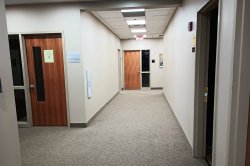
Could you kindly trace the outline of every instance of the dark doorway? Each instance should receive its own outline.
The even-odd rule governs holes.
[[[214,100],[215,80],[216,63],[217,41],[217,36],[218,16],[218,7],[217,7],[211,11],[209,15],[210,19],[210,23],[209,28],[210,31],[209,36],[209,45],[208,50],[209,48],[208,60],[207,65],[208,63],[207,80],[207,97],[207,109],[206,128],[206,159],[211,166],[212,162],[212,156],[213,136],[213,124],[214,118],[213,120],[214,114]]]
[[[9,35],[9,41],[10,55],[12,71],[13,81],[14,90],[15,100],[16,107],[17,121],[24,122],[28,121],[27,120],[27,114],[26,103],[24,86],[23,71],[23,67],[21,55],[20,44],[19,35]]]
[[[141,74],[142,80],[142,87],[150,87],[150,50],[142,50],[141,53],[141,58],[142,72],[142,76]]]

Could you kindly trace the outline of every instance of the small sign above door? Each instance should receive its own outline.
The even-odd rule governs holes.
[[[54,54],[53,50],[44,50],[44,62],[47,63],[54,63]]]

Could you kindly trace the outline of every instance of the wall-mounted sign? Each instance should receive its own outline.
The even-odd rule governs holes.
[[[54,63],[54,54],[53,50],[44,50],[44,62],[47,63]]]
[[[196,47],[196,37],[197,36],[193,35],[192,40],[192,47]]]
[[[159,67],[162,68],[163,68],[163,54],[159,54]]]
[[[67,57],[68,64],[69,63],[80,63],[80,53],[78,52],[68,52]]]

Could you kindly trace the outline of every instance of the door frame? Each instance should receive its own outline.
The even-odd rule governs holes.
[[[119,86],[119,91],[123,90],[122,89],[122,50],[118,48],[117,51],[118,49],[118,72]]]
[[[141,49],[137,50],[124,50],[120,51],[122,52],[122,63],[121,61],[122,65],[122,72],[123,78],[122,83],[123,81],[122,89],[125,89],[125,79],[124,66],[125,68],[124,61],[124,52],[127,51],[140,51],[140,90],[146,89],[150,89],[151,87],[151,50],[149,49]],[[149,72],[142,72],[142,50],[149,50],[150,53],[149,58]],[[148,87],[142,87],[142,73],[149,73],[150,75],[150,86]]]
[[[231,104],[231,112],[230,123],[228,127],[230,127],[229,143],[228,152],[228,166],[241,165],[245,165],[246,155],[246,151],[248,128],[249,105],[250,85],[250,58],[249,54],[250,50],[249,44],[250,40],[250,34],[248,33],[250,26],[250,22],[249,17],[250,11],[248,10],[250,7],[250,2],[247,0],[237,0],[237,10],[236,14],[237,18],[236,20],[235,35],[234,52],[234,56],[233,79],[232,77],[233,86]]]
[[[196,35],[197,40],[196,53],[195,77],[195,91],[194,114],[194,128],[193,151],[193,156],[197,158],[204,158],[206,154],[206,121],[207,117],[206,110],[206,105],[208,105],[204,102],[205,92],[205,86],[207,83],[207,76],[208,64],[209,50],[208,52],[209,42],[210,29],[209,27],[210,23],[210,19],[207,14],[212,10],[218,5],[219,6],[218,0],[211,0],[206,4],[198,11],[197,16],[197,31]],[[219,23],[218,26],[217,43],[216,64],[218,59],[218,45],[219,27]],[[217,82],[217,70],[215,72],[215,82]],[[217,84],[215,83],[215,94],[217,94]],[[215,120],[213,123],[213,132],[215,129]],[[215,67],[217,68],[217,63]],[[216,100],[216,97],[213,99]],[[215,137],[213,134],[213,138]]]
[[[27,122],[18,122],[18,127],[33,127],[32,112],[31,101],[30,94],[30,90],[29,85],[30,85],[29,81],[28,68],[26,52],[25,37],[25,35],[32,35],[59,34],[61,35],[62,43],[63,61],[64,61],[63,66],[64,64],[64,74],[66,99],[67,119],[67,123],[69,128],[70,126],[70,115],[69,98],[68,81],[67,83],[68,78],[67,71],[67,62],[65,44],[65,36],[63,31],[34,31],[30,32],[12,32],[8,34],[10,35],[14,34],[19,35],[20,48],[22,61],[23,65],[23,73],[25,92],[26,105],[27,113]]]
[[[123,64],[122,70],[123,70],[122,76],[123,74],[123,87],[124,85],[123,89],[126,90],[125,85],[125,66],[124,62],[125,64],[124,57],[124,53],[127,51],[140,51],[140,89],[138,90],[141,90],[142,89],[141,84],[141,78],[142,80],[141,75],[141,50],[124,50],[122,51],[123,53],[122,57],[123,55],[122,59],[123,59],[122,65]]]

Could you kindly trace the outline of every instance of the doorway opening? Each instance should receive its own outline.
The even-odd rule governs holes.
[[[196,66],[196,81],[195,104],[195,117],[194,140],[194,156],[198,158],[205,158],[208,164],[212,166],[213,146],[214,110],[214,104],[215,82],[217,50],[218,16],[218,1],[210,1],[198,12],[197,33],[197,41]]]
[[[9,41],[10,55],[12,71],[13,83],[15,100],[16,108],[17,121],[21,123],[23,123],[28,122],[28,118],[26,100],[26,95],[25,82],[23,68],[23,61],[21,53],[20,39],[18,35],[13,34],[8,36],[9,37]]]
[[[214,100],[215,80],[216,60],[216,55],[217,49],[216,51],[217,43],[217,35],[218,17],[218,6],[210,12],[210,31],[209,48],[208,67],[208,74],[207,72],[208,83],[207,106],[207,110],[206,129],[206,159],[209,163],[211,166],[212,162],[212,152],[213,132],[214,112]]]
[[[150,86],[150,50],[142,50],[141,53],[141,68],[142,72],[141,70],[142,84],[142,88],[149,88]]]

